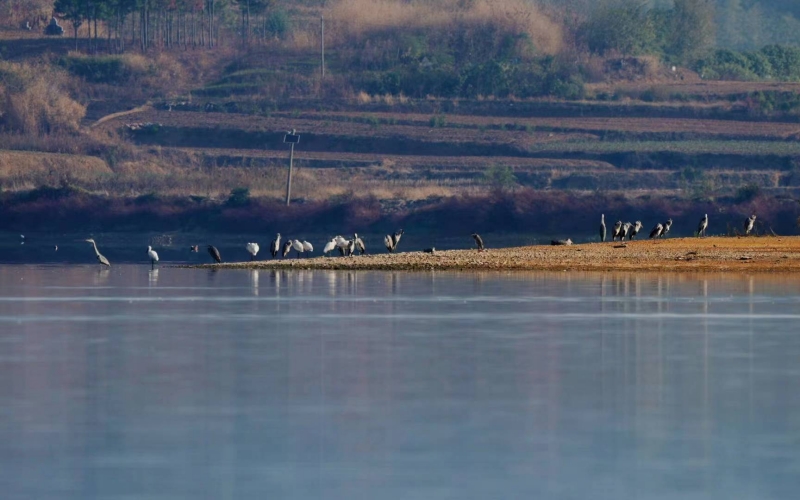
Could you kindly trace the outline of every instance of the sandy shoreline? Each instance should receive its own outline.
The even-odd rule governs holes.
[[[340,270],[540,270],[623,271],[717,271],[800,272],[800,237],[710,237],[706,238],[676,238],[654,241],[646,240],[621,243],[596,243],[566,246],[537,246],[494,249],[490,248],[481,253],[474,249],[438,251],[434,254],[418,252],[385,253],[348,258],[340,257],[322,257],[183,266],[195,268],[242,269],[317,269]]]

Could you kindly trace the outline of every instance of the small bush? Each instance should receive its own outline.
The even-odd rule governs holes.
[[[749,184],[739,188],[736,193],[735,200],[738,203],[744,203],[749,202],[756,198],[760,195],[761,189],[758,185],[754,184]]]
[[[495,188],[499,188],[503,189],[512,187],[518,183],[518,180],[512,168],[507,166],[503,167],[495,165],[489,168],[484,174],[484,179],[487,184]]]
[[[240,187],[231,190],[230,194],[225,204],[226,206],[231,207],[243,207],[249,205],[250,201],[250,190],[244,187]]]

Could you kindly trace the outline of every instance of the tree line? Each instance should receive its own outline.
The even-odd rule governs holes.
[[[152,47],[172,48],[177,47],[187,48],[200,46],[213,47],[221,43],[221,24],[233,25],[242,43],[264,41],[271,37],[283,35],[288,28],[288,23],[285,13],[271,0],[55,0],[53,10],[70,24],[77,48],[79,27],[87,26],[87,38],[90,50],[97,50],[101,41],[112,51],[122,52],[131,47],[138,47],[143,53]],[[105,41],[99,33],[98,23],[103,27]]]

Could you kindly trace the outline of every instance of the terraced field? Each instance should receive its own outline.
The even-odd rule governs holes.
[[[160,151],[196,164],[213,167],[281,167],[286,164],[288,148],[281,142],[287,129],[297,129],[303,137],[295,152],[296,165],[323,182],[337,182],[319,173],[320,169],[342,169],[341,179],[351,180],[355,174],[362,181],[392,188],[431,185],[468,188],[486,184],[488,172],[500,168],[511,172],[515,183],[540,189],[599,190],[633,192],[654,191],[679,195],[689,190],[729,188],[729,193],[744,185],[755,185],[764,190],[793,196],[800,184],[800,127],[799,123],[708,119],[703,118],[539,116],[520,117],[408,112],[303,110],[269,112],[263,115],[232,112],[206,112],[199,109],[166,111],[151,108],[104,121],[99,127],[130,129],[130,139],[146,147],[158,146]],[[154,123],[158,127],[137,127],[142,123]]]

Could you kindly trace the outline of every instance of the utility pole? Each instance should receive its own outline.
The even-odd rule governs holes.
[[[286,191],[286,205],[289,206],[290,204],[291,191],[291,187],[293,164],[293,157],[294,145],[298,143],[300,139],[300,135],[296,133],[295,129],[290,130],[292,131],[288,131],[284,137],[284,143],[290,143],[290,158],[287,182]]]
[[[321,15],[321,75],[323,80],[325,77],[325,55],[324,32],[324,15]]]

